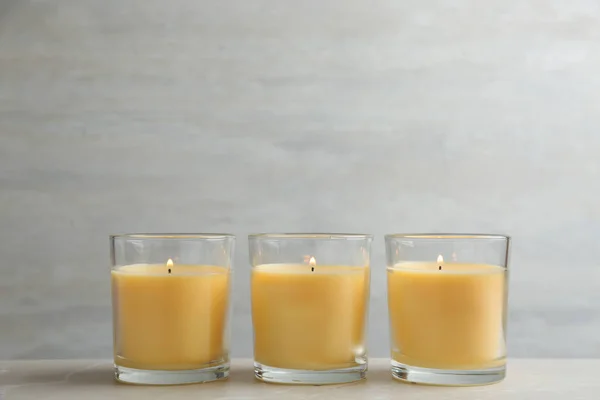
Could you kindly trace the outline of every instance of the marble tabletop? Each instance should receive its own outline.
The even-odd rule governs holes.
[[[459,399],[463,400],[526,399],[563,400],[596,399],[600,398],[600,380],[597,375],[600,370],[600,360],[588,359],[513,359],[509,361],[507,378],[499,384],[476,387],[436,387],[406,384],[392,379],[389,370],[389,361],[384,359],[371,359],[367,380],[352,384],[324,386],[293,386],[266,384],[253,379],[252,360],[238,359],[232,362],[232,370],[229,380],[196,385],[160,387],[134,386],[115,383],[112,377],[111,361],[98,360],[0,361],[0,399],[8,400],[131,399],[148,398],[166,400],[192,399],[231,400],[258,400],[279,399],[284,400],[307,399],[367,399],[371,400],[386,399]]]

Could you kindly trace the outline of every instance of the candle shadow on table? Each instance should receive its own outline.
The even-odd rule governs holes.
[[[112,365],[107,366],[103,365],[93,368],[91,368],[72,373],[66,380],[67,384],[72,385],[119,385],[114,379],[114,371]]]
[[[367,376],[366,381],[372,383],[395,383],[402,384],[393,378],[389,370],[385,369],[372,369],[367,372]]]
[[[259,380],[255,379],[254,369],[251,365],[247,367],[243,367],[231,368],[229,377],[227,381],[235,381],[236,383],[243,382],[244,384],[248,384],[261,383]]]
[[[10,382],[2,382],[14,385],[45,384],[61,384],[71,386],[77,386],[81,385],[90,386],[102,385],[103,386],[116,384],[114,380],[113,369],[112,365],[106,364],[94,365],[74,370],[70,368],[58,367],[48,368],[44,368],[40,371],[35,373],[29,373],[19,378],[18,381]]]

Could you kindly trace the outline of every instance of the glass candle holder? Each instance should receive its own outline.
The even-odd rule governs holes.
[[[229,373],[229,298],[234,236],[226,234],[130,234],[110,236],[112,268],[111,273],[114,344],[114,368],[116,380],[127,383],[159,385],[183,384],[205,382],[226,378]]]
[[[364,379],[367,367],[366,330],[369,297],[371,236],[355,234],[258,234],[249,236],[250,260],[252,267],[251,288],[254,343],[255,377],[266,382],[316,385],[349,382]]]
[[[387,274],[391,345],[392,373],[395,378],[409,382],[439,385],[481,385],[501,381],[505,375],[506,354],[507,272],[509,253],[509,237],[497,235],[422,234],[397,234],[386,236]]]

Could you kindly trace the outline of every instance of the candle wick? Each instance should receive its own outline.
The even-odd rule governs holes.
[[[442,267],[440,265],[439,268],[440,272],[442,269]]]
[[[168,272],[170,274],[171,274],[171,270],[169,267]]]
[[[311,272],[314,272],[314,267],[311,267]]]

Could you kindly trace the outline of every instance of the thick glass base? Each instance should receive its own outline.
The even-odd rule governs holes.
[[[455,386],[472,386],[493,384],[502,381],[505,376],[506,368],[505,366],[488,369],[478,370],[449,370],[414,367],[396,362],[392,360],[392,365],[391,369],[393,377],[402,381],[406,382],[430,385]]]
[[[337,384],[353,382],[361,380],[365,378],[367,368],[367,364],[357,366],[349,368],[330,370],[299,370],[275,368],[254,362],[256,378],[265,382],[281,384],[314,385],[320,385]]]
[[[208,368],[192,370],[176,370],[172,371],[160,370],[144,370],[128,368],[116,365],[114,367],[114,376],[117,381],[130,384],[147,385],[173,385],[201,383],[224,379],[229,376],[229,363],[224,364]]]

